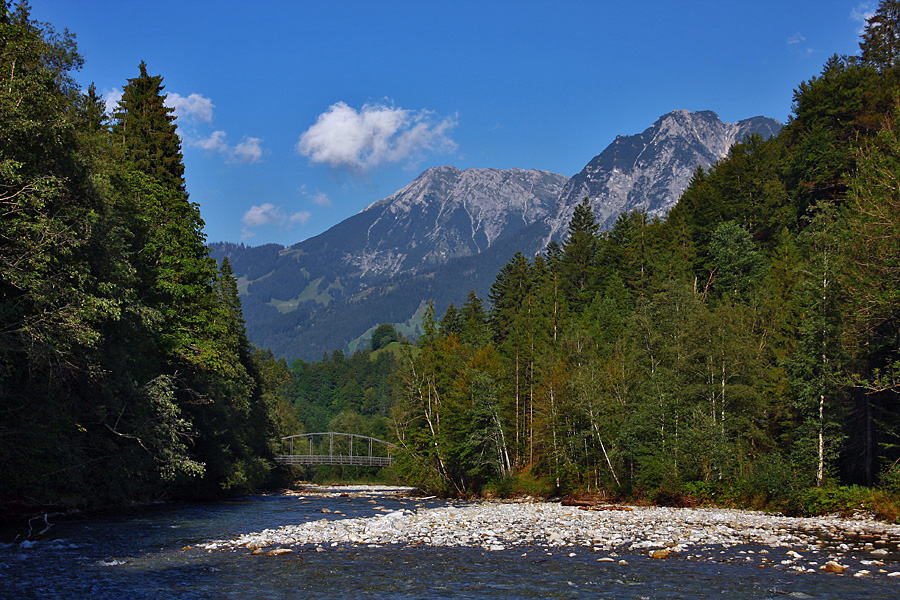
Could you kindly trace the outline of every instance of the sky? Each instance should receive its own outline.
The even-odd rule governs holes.
[[[542,169],[572,177],[619,135],[639,134],[662,115],[676,109],[713,110],[727,123],[759,115],[787,121],[796,86],[820,73],[826,60],[834,54],[856,54],[864,19],[874,11],[877,2],[822,0],[682,0],[578,1],[286,0],[30,0],[33,19],[73,32],[85,63],[74,79],[86,89],[93,82],[111,107],[144,60],[151,75],[161,75],[179,127],[190,199],[199,204],[208,242],[291,245],[316,235],[400,189],[429,167]]]

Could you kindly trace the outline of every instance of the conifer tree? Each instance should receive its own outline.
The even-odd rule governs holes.
[[[473,289],[468,295],[461,311],[462,321],[462,333],[461,338],[463,342],[468,343],[477,348],[481,347],[489,343],[491,334],[490,333],[488,318],[483,301],[477,295]]]
[[[578,312],[588,303],[596,287],[596,276],[599,236],[599,226],[595,220],[589,198],[586,197],[575,209],[568,228],[568,235],[562,246],[562,254],[559,263],[565,294],[573,311]]]
[[[873,66],[880,70],[889,69],[897,65],[900,58],[900,0],[882,0],[873,16],[868,19],[860,43],[861,59],[864,64]]]
[[[166,107],[161,75],[149,76],[146,63],[142,61],[139,66],[140,73],[138,77],[130,79],[124,89],[118,108],[114,114],[113,133],[125,151],[127,157],[139,170],[152,177],[165,187],[183,192],[185,188],[183,159],[180,141],[176,133],[174,109]]]

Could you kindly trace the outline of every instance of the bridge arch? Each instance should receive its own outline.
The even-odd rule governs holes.
[[[312,432],[283,437],[282,441],[288,453],[276,456],[276,462],[283,464],[316,465],[377,466],[391,466],[394,460],[390,452],[396,445],[374,437],[355,434],[335,432]],[[339,443],[348,438],[348,453],[344,455],[339,447],[339,453],[335,454],[335,442],[336,438]],[[374,451],[377,443],[385,447],[385,455],[376,455]],[[359,448],[357,441],[362,441],[367,453],[355,453]],[[317,453],[315,441],[317,436],[321,436],[320,448]],[[326,437],[328,441],[328,453],[324,454],[324,441]]]

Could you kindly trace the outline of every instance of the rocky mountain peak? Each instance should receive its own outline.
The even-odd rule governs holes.
[[[500,237],[513,234],[522,227],[546,218],[555,208],[555,202],[569,178],[544,171],[515,169],[460,169],[450,166],[429,168],[400,191],[367,207],[360,215],[369,220],[364,247],[355,255],[347,256],[348,262],[367,272],[419,270],[444,262],[450,258],[476,254],[488,248]]]
[[[714,111],[690,111],[679,109],[661,116],[649,128],[637,135],[619,136],[599,155],[593,158],[581,172],[572,177],[561,194],[556,213],[549,218],[552,239],[563,237],[576,205],[585,197],[589,197],[599,224],[605,229],[610,228],[620,213],[643,208],[652,216],[665,214],[677,201],[698,166],[706,168],[726,156],[731,146],[754,132],[769,138],[780,130],[781,124],[773,119],[758,117],[725,124]]]

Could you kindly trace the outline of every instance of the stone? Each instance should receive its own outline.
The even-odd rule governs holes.
[[[837,552],[841,543],[869,562],[859,561],[859,569],[874,569],[883,555],[893,553],[893,546],[872,553],[852,531],[876,532],[900,539],[900,526],[870,521],[849,521],[836,516],[802,519],[730,509],[679,509],[656,507],[639,507],[632,511],[581,511],[548,502],[521,503],[472,502],[421,507],[417,511],[401,510],[382,497],[375,516],[332,518],[325,516],[302,523],[242,535],[230,540],[215,540],[194,546],[212,551],[243,547],[249,550],[306,545],[309,550],[324,551],[323,547],[333,550],[348,544],[377,548],[395,544],[418,546],[479,548],[483,550],[515,549],[519,553],[533,547],[569,554],[582,547],[610,558],[628,549],[658,558],[689,554],[694,559],[703,559],[711,555],[728,560],[739,555],[761,554],[760,561],[775,567],[785,558],[784,568],[807,572],[828,560],[840,566],[844,554],[826,555],[821,552]],[[815,546],[821,539],[834,540],[819,548]],[[317,502],[320,507],[327,506],[337,515],[336,506]],[[760,548],[765,543],[784,550]],[[363,496],[358,502],[370,501]],[[762,558],[768,554],[777,559]],[[338,502],[338,494],[330,495]]]
[[[829,561],[823,566],[819,568],[827,572],[840,574],[844,573],[847,567],[838,563],[835,561]]]
[[[276,548],[266,553],[266,556],[277,556],[286,554],[293,553],[293,550],[289,548]]]

